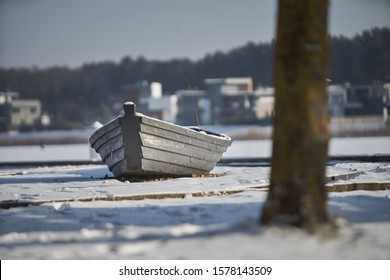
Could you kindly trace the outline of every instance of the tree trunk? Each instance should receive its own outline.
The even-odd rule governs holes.
[[[275,112],[270,190],[261,217],[261,222],[265,224],[278,223],[313,229],[320,224],[325,224],[329,222],[326,203],[325,178],[325,171],[327,159],[329,133],[328,128],[327,96],[326,91],[326,80],[328,72],[328,36],[327,31],[328,9],[328,0],[279,0],[276,45],[274,60],[274,82],[276,90],[275,105]]]

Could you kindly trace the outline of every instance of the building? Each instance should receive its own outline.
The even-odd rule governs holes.
[[[149,116],[180,125],[194,126],[219,124],[224,125],[256,124],[271,125],[274,117],[275,89],[271,87],[257,87],[254,91],[252,79],[248,77],[241,78],[222,78],[205,80],[206,90],[177,90],[174,95],[162,95],[162,86],[158,83],[149,83],[145,81],[132,86],[125,86],[121,98],[117,100],[117,110],[122,110],[122,104],[126,101],[132,101],[137,104],[137,111]],[[382,119],[386,121],[390,105],[390,84],[384,85],[365,85],[353,86],[347,85],[328,85],[327,90],[329,117],[335,121],[368,120],[376,121]]]
[[[345,115],[345,106],[347,103],[347,91],[345,86],[341,85],[329,85],[327,88],[328,103],[328,107],[329,117],[332,118],[337,118],[344,117]]]
[[[0,131],[17,130],[34,127],[41,124],[42,110],[42,106],[40,100],[34,99],[33,100],[19,99],[19,94],[15,92],[0,92]]]
[[[177,97],[174,95],[162,95],[162,83],[154,82],[149,83],[146,79],[133,85],[127,85],[122,87],[121,93],[110,98],[111,108],[114,115],[118,115],[123,109],[123,103],[130,101],[136,104],[138,112],[148,116],[172,123],[176,123],[176,116],[178,112],[177,103]]]
[[[256,119],[265,124],[271,123],[274,116],[274,111],[275,89],[272,87],[258,87],[254,92],[255,99],[255,103],[254,110],[256,115]]]
[[[386,93],[386,88],[382,85],[377,84],[373,85],[368,85],[346,86],[347,94],[347,102],[345,105],[345,116],[374,116],[383,115],[384,101],[384,97]]]
[[[207,89],[207,95],[211,102],[212,112],[212,116],[211,120],[212,124],[232,124],[251,123],[256,121],[256,115],[253,109],[254,105],[253,86],[252,78],[248,77],[241,78],[229,78],[207,79],[204,81]]]
[[[180,90],[176,91],[175,95],[177,98],[177,106],[178,110],[177,117],[177,124],[182,125],[192,126],[207,125],[211,123],[211,103],[207,96],[206,92],[202,90]]]
[[[328,105],[330,118],[381,118],[387,119],[387,112],[389,107],[390,91],[390,85],[382,85],[378,84],[370,85],[353,85],[346,84],[342,85],[331,85],[327,87],[328,95]]]
[[[123,102],[130,101],[136,103],[139,108],[147,108],[148,106],[149,98],[160,98],[162,95],[162,87],[161,83],[155,82],[150,83],[145,80],[137,83],[133,85],[127,85],[122,87],[121,97],[122,96],[117,109],[122,108]]]
[[[121,89],[120,93],[109,97],[109,106],[112,112],[111,112],[113,116],[116,116],[123,111],[123,103],[129,101],[134,102],[137,106],[137,111],[146,115],[157,118],[162,119],[163,112],[159,109],[153,109],[155,110],[149,108],[149,99],[158,99],[162,97],[162,87],[161,83],[153,82],[149,83],[146,79],[133,85],[124,85]]]
[[[25,126],[33,126],[40,123],[41,115],[41,102],[38,100],[34,100],[16,99],[12,101],[11,123],[11,127],[18,128]]]
[[[159,117],[157,118],[168,122],[175,123],[176,123],[177,119],[178,110],[177,97],[174,95],[164,95],[166,96],[162,96],[155,98],[156,97],[151,97],[149,98],[147,104],[148,102],[147,111],[144,113],[150,116],[157,113],[158,112]]]
[[[11,92],[7,91],[8,92],[0,92],[0,131],[8,131],[10,127],[11,121],[12,103],[12,99],[17,97],[20,95],[19,94],[15,92]]]

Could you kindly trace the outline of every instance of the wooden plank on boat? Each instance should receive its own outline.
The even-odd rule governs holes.
[[[121,148],[112,152],[107,155],[106,156],[103,160],[108,166],[110,168],[116,164],[116,163],[122,161],[124,158],[125,160],[125,152],[123,147],[121,147]]]
[[[111,166],[110,171],[117,177],[123,175],[127,170],[127,163],[125,159],[124,159],[114,164],[116,165]]]
[[[142,159],[142,166],[143,166],[145,170],[152,171],[158,174],[158,173],[162,174],[181,175],[204,175],[210,173],[207,171],[201,170],[184,166],[177,165],[165,162],[161,162],[147,159]]]
[[[225,145],[231,141],[226,138],[215,136],[209,135],[205,133],[204,134],[193,130],[191,129],[180,126],[166,122],[154,119],[146,116],[142,116],[141,121],[141,123],[159,128],[170,131],[193,138],[208,142],[225,146]]]
[[[212,151],[225,152],[227,148],[226,143],[222,145],[208,141],[203,140],[188,136],[189,135],[179,134],[173,131],[167,130],[162,129],[158,127],[142,124],[140,128],[141,132],[156,136],[165,138],[170,140],[184,143],[195,146]]]
[[[168,152],[172,152],[178,154],[189,156],[203,160],[211,161],[215,162],[219,160],[222,155],[223,151],[215,151],[208,149],[201,148],[197,146],[195,146],[181,142],[171,140],[154,135],[147,134],[141,133],[141,140],[143,146],[161,150]]]
[[[102,127],[100,128],[92,134],[89,140],[89,143],[93,146],[95,142],[105,134],[114,129],[118,127],[120,127],[119,118],[121,117],[118,117],[106,124]]]
[[[121,127],[116,127],[112,130],[111,130],[104,134],[101,134],[100,138],[96,139],[96,140],[92,145],[92,147],[96,150],[98,150],[106,143],[117,136],[122,135],[122,131]]]
[[[98,152],[102,159],[104,159],[107,155],[116,150],[123,147],[123,136],[120,134],[111,139],[95,150]]]
[[[209,171],[215,167],[215,163],[210,161],[197,159],[191,156],[183,155],[165,151],[146,147],[142,147],[143,158],[157,161],[161,162],[165,162],[177,165],[189,167],[206,171]]]
[[[110,169],[116,177],[137,176],[154,176],[163,174],[168,175],[176,176],[178,175],[182,176],[203,175],[207,175],[210,171],[199,170],[197,169],[165,162],[161,162],[148,159],[142,159],[142,163],[143,169],[131,169],[127,168],[126,161],[124,160],[119,162]]]

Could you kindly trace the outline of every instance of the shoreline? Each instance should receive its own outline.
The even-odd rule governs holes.
[[[88,143],[89,137],[94,131],[90,129],[86,129],[84,130],[71,130],[67,131],[63,130],[57,131],[35,131],[31,132],[1,133],[0,136],[0,146],[12,146],[41,145],[39,146],[52,145],[83,144]],[[229,135],[233,141],[250,140],[272,140],[272,126],[265,126],[245,125],[243,126],[205,126],[208,130]],[[330,127],[330,138],[378,137],[383,137],[390,136],[390,125],[382,124],[382,126],[368,129],[364,127],[357,128],[333,126]]]

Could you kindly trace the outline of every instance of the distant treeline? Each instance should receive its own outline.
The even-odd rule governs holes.
[[[43,110],[52,117],[53,128],[64,128],[85,125],[95,120],[106,121],[111,117],[107,101],[109,96],[120,93],[122,86],[134,84],[143,80],[159,82],[163,85],[164,94],[171,94],[180,89],[204,89],[204,79],[209,78],[238,77],[248,76],[253,78],[255,86],[259,84],[272,87],[272,60],[274,42],[270,43],[250,43],[227,52],[217,52],[210,54],[199,60],[193,61],[186,59],[174,59],[166,61],[149,60],[141,57],[135,59],[128,56],[123,58],[119,63],[107,61],[86,64],[79,68],[73,69],[65,67],[52,67],[43,69],[35,68],[0,68],[0,91],[10,90],[21,93],[21,98],[30,99],[41,99],[43,106]],[[365,31],[352,38],[340,36],[330,38],[330,45],[331,61],[329,78],[335,83],[365,84],[390,82],[390,28],[386,27]]]

